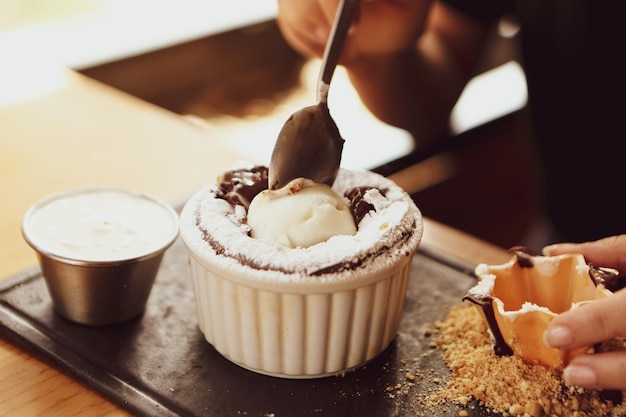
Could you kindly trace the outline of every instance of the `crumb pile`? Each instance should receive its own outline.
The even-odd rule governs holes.
[[[451,403],[467,406],[473,398],[490,411],[501,413],[505,416],[542,417],[553,416],[594,417],[610,416],[614,417],[626,415],[626,405],[622,401],[625,393],[617,391],[600,391],[577,388],[564,385],[559,372],[545,366],[528,364],[516,356],[499,357],[494,354],[483,319],[473,306],[469,305],[454,306],[445,320],[436,323],[440,333],[436,345],[443,350],[445,362],[452,372],[452,379],[447,384],[427,399],[431,406]],[[604,349],[626,349],[626,342],[622,339],[614,341]]]

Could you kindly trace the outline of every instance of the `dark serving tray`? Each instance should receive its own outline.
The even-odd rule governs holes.
[[[404,416],[458,416],[460,409],[453,405],[430,410],[423,403],[424,393],[433,391],[450,373],[441,358],[442,352],[429,346],[435,336],[427,335],[437,319],[444,319],[451,305],[457,304],[474,281],[469,266],[420,249],[414,258],[403,318],[398,336],[382,354],[361,368],[343,375],[316,379],[294,380],[265,376],[243,369],[224,358],[206,342],[197,327],[195,306],[185,249],[180,239],[167,251],[144,315],[123,324],[100,327],[89,327],[70,323],[53,312],[45,283],[38,268],[0,282],[0,333],[23,347],[39,351],[59,367],[131,413],[148,416],[256,416],[260,417],[335,416],[383,417]],[[476,407],[466,408],[470,416],[492,415]],[[407,379],[407,372],[417,376],[413,381]]]

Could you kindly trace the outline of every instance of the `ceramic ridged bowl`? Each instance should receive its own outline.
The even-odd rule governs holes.
[[[201,190],[189,200],[181,214],[181,235],[188,249],[200,330],[217,351],[236,364],[259,373],[288,378],[312,378],[338,374],[361,366],[381,353],[396,336],[401,319],[412,259],[422,237],[422,216],[409,197],[389,180],[369,172],[350,172],[342,170],[334,186],[340,192],[354,184],[384,187],[387,195],[394,203],[388,220],[378,219],[363,220],[370,226],[361,225],[356,236],[334,236],[329,242],[340,249],[331,254],[320,244],[304,249],[294,249],[254,239],[242,233],[235,221],[212,210],[215,197],[212,186]],[[377,233],[381,236],[373,248],[370,244]],[[251,262],[249,250],[258,254]],[[398,222],[394,227],[390,227],[389,218]],[[216,202],[223,208],[228,209],[222,202]]]

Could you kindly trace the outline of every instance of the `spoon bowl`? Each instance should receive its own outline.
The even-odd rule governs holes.
[[[296,178],[304,177],[318,183],[332,185],[339,170],[344,141],[335,122],[330,114],[327,103],[327,98],[330,82],[359,4],[359,0],[341,0],[322,62],[318,81],[317,104],[303,108],[290,116],[279,133],[271,158],[268,175],[270,189],[277,189],[283,187]]]
[[[339,169],[344,140],[340,135],[338,128],[331,116],[328,107],[324,101],[314,105],[308,106],[291,115],[282,128],[275,144],[269,168],[269,189],[276,189],[281,188],[294,179],[302,177],[311,179],[318,183],[322,183],[332,186]]]

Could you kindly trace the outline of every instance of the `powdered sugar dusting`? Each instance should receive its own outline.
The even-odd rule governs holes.
[[[489,268],[486,264],[482,263],[477,266],[475,270],[476,275],[479,279],[478,283],[471,288],[468,293],[472,295],[483,295],[481,296],[491,295],[495,284],[496,276],[490,272]]]
[[[283,280],[314,279],[323,282],[329,280],[348,280],[356,278],[353,269],[367,267],[368,272],[375,273],[417,249],[422,235],[422,223],[421,214],[409,196],[389,179],[368,171],[352,171],[341,169],[332,189],[341,194],[352,188],[366,186],[378,188],[383,191],[369,190],[365,195],[366,201],[377,209],[365,216],[359,225],[359,229],[354,236],[335,236],[324,242],[305,248],[289,248],[272,241],[251,238],[248,234],[249,229],[245,222],[245,209],[241,206],[234,206],[216,196],[216,185],[207,186],[194,195],[185,206],[181,215],[181,235],[190,249],[204,259],[211,259],[212,264],[217,262],[222,269],[248,269],[247,274],[266,280]],[[329,274],[323,273],[326,269],[340,272]],[[319,275],[313,279],[310,275]]]

